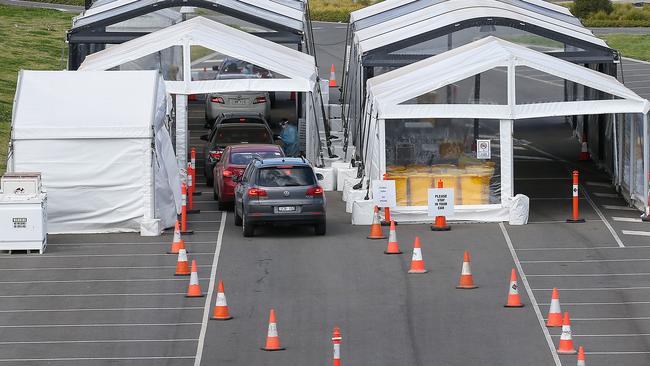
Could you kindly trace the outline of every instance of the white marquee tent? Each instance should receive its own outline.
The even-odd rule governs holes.
[[[305,112],[307,139],[307,158],[314,162],[318,155],[320,147],[316,120],[320,111],[318,93],[317,72],[314,57],[202,17],[197,17],[192,19],[90,55],[84,61],[78,70],[119,70],[123,67],[134,68],[134,62],[145,57],[175,46],[182,48],[180,57],[174,58],[179,62],[178,69],[182,70],[176,80],[165,80],[167,92],[171,94],[184,95],[223,92],[252,91],[293,91],[306,93]],[[200,46],[223,55],[248,62],[283,76],[283,77],[263,79],[259,78],[221,80],[192,80],[191,75],[192,60],[191,53],[192,46]],[[180,167],[186,166],[187,144],[187,124],[177,122],[176,131],[176,146]]]
[[[368,183],[383,176],[386,171],[386,122],[392,120],[445,119],[490,119],[499,121],[501,198],[501,203],[479,206],[457,207],[455,219],[507,220],[509,201],[513,197],[512,132],[514,120],[555,116],[599,114],[631,114],[643,116],[643,136],[648,136],[647,114],[650,109],[650,103],[623,85],[614,78],[581,66],[493,37],[488,37],[381,75],[368,80],[363,124],[368,132],[368,145],[364,158],[366,162],[365,177]],[[505,84],[507,99],[504,104],[413,104],[413,99],[481,73],[498,68],[506,73]],[[606,99],[594,100],[547,102],[543,100],[525,104],[517,101],[516,70],[521,67],[526,67],[592,88],[611,96]],[[397,207],[395,214],[399,221],[420,220],[427,218],[426,207]],[[643,138],[643,156],[648,157],[648,138]],[[648,176],[648,158],[643,161],[644,176]],[[643,196],[648,197],[648,187],[645,183]]]
[[[158,73],[152,71],[98,72],[52,71],[21,71],[19,75],[12,119],[11,147],[7,170],[17,172],[41,172],[44,186],[48,194],[48,229],[50,233],[120,232],[139,231],[143,235],[159,235],[162,229],[173,226],[180,208],[180,178],[169,134],[166,125],[166,94]]]

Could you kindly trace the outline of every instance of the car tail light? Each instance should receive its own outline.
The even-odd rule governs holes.
[[[213,158],[220,159],[222,155],[222,151],[209,151],[209,155]]]
[[[322,196],[324,191],[322,187],[318,186],[314,187],[311,187],[307,190],[306,195],[307,196],[315,197],[318,196]]]
[[[214,104],[215,103],[224,104],[224,99],[221,97],[215,97],[211,98],[211,100]]]
[[[266,97],[258,97],[254,100],[253,104],[257,104],[266,103]]]
[[[233,176],[233,172],[230,170],[224,170],[223,173],[222,173],[224,177],[229,177]]]
[[[267,196],[267,192],[263,189],[257,188],[250,188],[248,191],[249,198],[250,197],[265,197]]]
[[[239,122],[246,122],[246,118],[241,118],[240,117]]]

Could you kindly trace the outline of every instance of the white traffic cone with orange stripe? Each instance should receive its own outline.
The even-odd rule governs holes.
[[[229,313],[229,309],[227,303],[225,294],[224,289],[223,281],[220,279],[218,283],[217,295],[215,307],[214,307],[212,319],[217,320],[229,320],[233,318]]]
[[[414,245],[411,264],[410,268],[408,272],[410,274],[422,274],[427,272],[422,256],[420,239],[417,235],[414,241]]]
[[[521,300],[518,290],[518,285],[517,281],[516,270],[513,268],[511,272],[511,275],[507,300],[507,301],[504,307],[523,307],[524,305]]]
[[[386,236],[384,236],[382,231],[379,214],[379,209],[376,205],[374,208],[374,212],[373,221],[371,225],[370,235],[366,238],[371,239],[386,239]]]
[[[389,236],[387,247],[384,253],[389,255],[394,254],[402,254],[402,253],[399,248],[396,235],[396,230],[394,221],[391,221]]]
[[[459,283],[459,285],[455,287],[458,289],[474,289],[478,287],[478,286],[474,284],[473,279],[472,272],[471,274],[470,256],[468,251],[464,251],[464,256]]]
[[[335,68],[334,64],[331,64],[330,76],[329,83],[329,87],[337,87],[337,82],[335,72]]]
[[[577,362],[577,366],[586,366],[585,360],[584,347],[582,346],[580,346],[578,350]]]
[[[185,249],[180,249],[178,255],[178,256],[175,275],[178,276],[185,276],[190,275],[190,270],[189,268],[187,254]]]
[[[202,297],[204,296],[201,290],[199,283],[197,269],[196,260],[192,260],[192,264],[191,271],[190,280],[187,292],[186,297]]]
[[[166,252],[169,254],[178,254],[180,249],[186,249],[184,241],[181,236],[180,229],[180,225],[178,220],[176,220],[173,238],[173,240],[170,251]]]
[[[561,327],[563,321],[562,317],[562,313],[559,298],[559,294],[557,288],[553,288],[551,302],[546,325],[548,327]]]
[[[583,136],[581,146],[581,151],[579,155],[579,161],[586,161],[590,160],[590,154],[588,148],[588,144],[586,138],[586,137],[583,133]]]
[[[558,354],[576,354],[577,352],[574,347],[570,322],[569,313],[565,311],[562,327],[562,331],[559,344],[557,351]]]
[[[281,347],[277,329],[277,325],[275,313],[274,309],[270,309],[268,328],[265,346],[260,349],[267,351],[277,351],[284,350],[287,348]]]

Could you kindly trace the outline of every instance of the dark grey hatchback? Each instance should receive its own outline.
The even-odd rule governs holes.
[[[235,189],[235,205],[234,209],[235,225],[242,226],[244,237],[254,236],[255,227],[264,224],[305,224],[314,225],[316,235],[326,235],[326,203],[323,188],[319,186],[318,181],[322,176],[315,174],[312,167],[308,161],[302,158],[273,158],[269,159],[254,159],[247,167],[242,176],[236,178],[238,183]]]

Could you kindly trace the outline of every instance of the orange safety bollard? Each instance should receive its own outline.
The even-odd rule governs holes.
[[[196,177],[196,150],[193,146],[191,149],[190,161],[192,172],[192,179],[193,183],[192,188],[192,195],[195,196],[201,196],[203,192],[200,192],[196,191],[197,180]]]
[[[193,209],[193,195],[195,183],[194,173],[191,167],[191,163],[189,161],[188,163],[187,176],[187,180],[188,184],[187,185],[188,201],[187,214],[193,214],[198,213],[201,211]]]
[[[342,339],[341,333],[339,327],[335,326],[333,330],[332,337],[331,339],[333,344],[333,366],[340,366],[341,364],[340,351],[340,346]]]
[[[447,231],[451,230],[451,228],[446,222],[446,217],[444,216],[436,216],[435,218],[435,222],[434,224],[430,226],[431,231]],[[442,180],[439,180],[437,184],[437,188],[443,188],[443,184]]]
[[[584,219],[579,217],[579,199],[578,195],[579,191],[579,172],[574,170],[572,173],[573,179],[573,184],[572,193],[573,197],[572,201],[573,205],[572,212],[572,218],[566,220],[567,223],[584,223],[585,221]]]
[[[390,208],[388,207],[384,207],[384,219],[385,220],[381,221],[381,226],[390,226],[392,219],[391,220]],[[388,173],[383,175],[383,180],[387,180]],[[393,223],[396,225],[399,223],[395,222]]]
[[[192,234],[193,234],[193,231],[187,229],[187,185],[184,183],[182,183],[181,190],[181,195],[182,199],[181,204],[181,234],[187,235]]]

